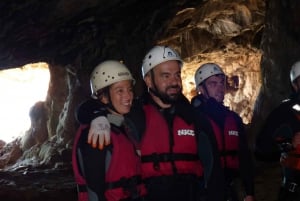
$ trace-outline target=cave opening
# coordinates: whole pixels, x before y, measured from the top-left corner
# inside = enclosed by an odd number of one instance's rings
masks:
[[[3,140],[6,144],[14,140],[19,137],[23,136],[28,129],[29,129],[31,124],[29,114],[30,109],[36,102],[41,101],[45,101],[47,94],[50,77],[50,74],[47,63],[40,62],[36,63],[27,64],[19,68],[15,68],[7,70],[0,71],[1,100],[0,109],[0,119],[3,123],[0,128],[0,134],[1,132],[0,140]]]

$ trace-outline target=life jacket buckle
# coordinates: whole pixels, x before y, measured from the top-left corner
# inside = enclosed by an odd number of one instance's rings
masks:
[[[293,192],[295,192],[296,188],[297,188],[298,184],[293,182],[290,182],[288,186],[288,191]]]
[[[154,170],[158,171],[160,168],[160,164],[159,155],[157,153],[153,153],[152,155],[153,159],[153,166]]]
[[[139,197],[139,193],[137,187],[138,182],[138,178],[136,177],[132,177],[128,179],[125,179],[124,177],[122,178],[121,179],[123,183],[124,189],[123,187],[123,192],[132,198],[135,199]]]

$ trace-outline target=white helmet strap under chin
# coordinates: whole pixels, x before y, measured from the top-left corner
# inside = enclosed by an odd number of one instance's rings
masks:
[[[207,99],[211,98],[210,97],[209,93],[206,86],[206,81],[205,81],[201,84],[205,93],[205,94],[202,95]]]
[[[107,107],[107,108],[116,113],[121,115],[116,109],[113,105],[112,102],[111,97],[109,91],[109,87],[108,87],[101,93],[105,93],[104,94],[108,99],[108,103],[104,105]]]

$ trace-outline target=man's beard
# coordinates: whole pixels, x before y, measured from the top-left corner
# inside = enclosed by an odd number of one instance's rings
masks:
[[[170,95],[165,92],[163,92],[157,89],[156,85],[155,88],[155,89],[150,88],[150,91],[156,96],[161,99],[161,101],[165,104],[173,104],[177,102],[182,90],[182,88],[180,86],[176,85],[175,86],[171,86],[167,87],[165,91],[169,91],[167,90],[171,88],[179,89],[177,94],[176,92],[176,94],[174,93]]]

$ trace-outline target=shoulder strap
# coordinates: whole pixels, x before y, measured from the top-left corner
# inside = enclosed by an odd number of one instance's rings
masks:
[[[80,162],[80,157],[81,159],[78,149],[78,142],[83,131],[85,129],[89,126],[81,124],[77,130],[74,140],[73,144],[72,155],[72,164],[73,170],[75,174],[75,177],[76,181],[78,184],[85,183],[84,178],[83,180],[83,175],[81,175],[82,170],[81,172],[80,170],[82,167],[82,162]]]
[[[105,147],[106,151],[105,160],[105,172],[107,172],[109,167],[112,155],[112,146],[111,144]]]

